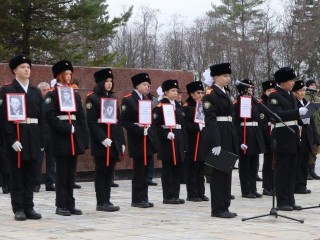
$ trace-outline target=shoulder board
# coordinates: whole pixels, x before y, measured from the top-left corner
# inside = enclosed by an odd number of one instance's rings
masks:
[[[186,101],[183,105],[184,107],[185,105],[185,107],[189,105]]]
[[[91,92],[87,94],[87,97],[95,93],[93,92]]]
[[[11,84],[11,82],[9,83],[5,83],[4,86],[7,86]]]
[[[123,97],[126,98],[132,95],[131,93],[126,95]]]
[[[232,103],[235,104],[237,103],[237,100],[233,100]]]
[[[162,103],[160,101],[157,105],[157,107],[161,107],[162,105]]]
[[[213,88],[209,88],[206,90],[206,94],[210,94],[213,90]]]

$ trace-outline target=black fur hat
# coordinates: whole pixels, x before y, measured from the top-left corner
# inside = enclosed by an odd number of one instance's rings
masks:
[[[137,74],[131,77],[131,82],[132,80],[133,87],[135,87],[141,83],[144,82],[149,82],[147,83],[151,84],[151,81],[149,76],[148,73],[140,73],[138,74]]]
[[[114,77],[111,69],[109,68],[104,68],[106,69],[102,69],[94,73],[95,82],[98,83],[98,82],[106,80],[107,78],[111,78],[113,79]]]
[[[295,83],[292,89],[292,91],[297,91],[301,89],[305,86],[304,83],[304,81],[302,80],[298,80],[296,81],[295,82]]]
[[[21,64],[26,63],[28,63],[31,69],[31,59],[28,57],[22,54],[20,54],[15,56],[9,61],[9,66],[12,72],[13,72],[14,69]]]
[[[296,78],[296,74],[294,72],[292,68],[286,67],[282,67],[284,68],[281,68],[275,72],[274,76],[276,83],[287,82],[285,81],[294,80]]]
[[[177,80],[176,80],[168,79],[170,80],[166,80],[163,82],[161,87],[163,92],[170,90],[170,89],[175,88],[179,89],[179,85]]]
[[[196,81],[192,82],[186,85],[187,90],[188,94],[195,92],[199,90],[203,90],[202,91],[204,90],[203,85],[201,81]]]
[[[232,73],[231,68],[231,67],[230,63],[221,63],[219,64],[218,64],[210,66],[210,74],[212,77],[225,74],[230,74]]]
[[[67,60],[63,60],[59,61],[53,65],[52,70],[54,78],[55,78],[61,73],[67,70],[69,70],[73,72],[74,70],[74,69],[71,62]]]

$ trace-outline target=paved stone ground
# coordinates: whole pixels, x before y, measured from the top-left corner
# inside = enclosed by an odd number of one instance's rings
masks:
[[[20,222],[14,221],[11,209],[9,195],[0,194],[0,239],[75,239],[79,240],[90,239],[144,239],[148,240],[177,239],[216,239],[220,240],[235,239],[239,240],[258,239],[320,239],[320,208],[301,211],[285,212],[278,212],[291,217],[304,220],[303,224],[283,218],[271,216],[243,222],[242,218],[264,214],[268,214],[272,205],[272,198],[265,196],[261,199],[245,199],[241,197],[238,173],[234,169],[232,191],[236,198],[232,202],[230,210],[238,213],[238,217],[231,219],[219,219],[210,217],[210,202],[202,202],[198,203],[188,202],[183,205],[162,205],[162,193],[160,179],[154,179],[160,185],[149,188],[149,200],[155,204],[155,208],[141,209],[131,207],[131,182],[127,180],[119,180],[120,188],[112,188],[112,202],[120,206],[121,210],[113,213],[95,212],[96,202],[93,182],[81,182],[82,189],[75,190],[76,206],[85,213],[81,216],[64,217],[54,214],[55,208],[54,204],[55,198],[55,193],[45,191],[42,184],[40,192],[35,194],[35,209],[41,213],[43,218],[37,221],[31,220]],[[313,180],[308,182],[308,187],[312,190],[312,194],[306,195],[296,195],[296,203],[305,206],[319,206],[320,200],[320,181]],[[181,184],[181,197],[186,198],[186,186]],[[206,184],[207,196],[209,196],[209,184]],[[261,182],[257,186],[261,192]]]

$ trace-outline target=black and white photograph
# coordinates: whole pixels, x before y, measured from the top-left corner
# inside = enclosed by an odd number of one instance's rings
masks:
[[[117,110],[116,112],[117,106],[117,101],[116,99],[108,98],[101,98],[101,115],[100,120],[101,118],[101,123],[113,124],[117,123]]]
[[[57,88],[58,92],[59,102],[60,110],[63,112],[72,112],[76,111],[75,97],[74,90],[72,87],[59,87]]]
[[[196,105],[196,109],[195,113],[194,120],[195,123],[204,124],[204,120],[205,116],[203,110],[203,103],[202,101],[198,101]]]
[[[8,121],[22,121],[26,120],[26,111],[25,98],[25,94],[8,94],[6,95],[7,99],[7,105]]]

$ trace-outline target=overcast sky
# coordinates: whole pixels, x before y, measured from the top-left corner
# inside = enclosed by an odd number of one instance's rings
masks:
[[[205,15],[205,13],[211,9],[211,3],[218,5],[222,4],[220,0],[170,0],[110,0],[106,0],[107,4],[109,5],[108,9],[111,17],[119,16],[124,9],[128,9],[128,7],[132,5],[134,6],[133,13],[133,18],[141,6],[147,6],[153,9],[158,9],[162,12],[159,16],[159,19],[162,23],[171,18],[172,15],[178,14],[184,17],[184,18],[188,24],[192,22],[195,18],[200,17]],[[278,13],[283,11],[283,7],[279,0],[269,0],[271,4],[271,9]]]

